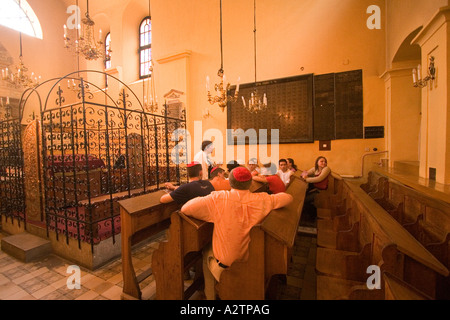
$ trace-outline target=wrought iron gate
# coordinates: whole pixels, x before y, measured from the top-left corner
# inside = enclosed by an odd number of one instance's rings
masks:
[[[8,221],[8,218],[17,220],[20,226],[21,222],[25,223],[25,204],[24,181],[24,161],[22,149],[20,118],[10,119],[7,118],[0,122],[0,208],[0,212]]]
[[[116,101],[105,91],[81,78],[74,78],[79,88],[74,102],[67,103],[64,91],[55,84],[48,94],[45,106],[41,113],[43,171],[45,202],[45,213],[47,230],[56,232],[57,237],[62,233],[68,242],[70,237],[93,245],[109,237],[115,237],[120,231],[119,200],[155,191],[165,187],[163,183],[169,181],[180,183],[187,180],[186,168],[171,156],[179,140],[170,138],[177,129],[186,129],[185,111],[178,117],[171,117],[166,106],[162,108],[161,114],[154,114],[144,111],[138,99],[129,87],[121,91]],[[73,77],[63,77],[57,83],[63,83]],[[50,105],[53,96],[55,103]]]

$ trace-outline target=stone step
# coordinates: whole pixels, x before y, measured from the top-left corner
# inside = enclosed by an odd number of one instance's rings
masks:
[[[51,242],[50,241],[29,233],[27,231],[22,233],[8,236],[1,238],[1,250],[6,253],[24,262],[28,262],[32,261],[37,260],[46,256],[52,252]]]

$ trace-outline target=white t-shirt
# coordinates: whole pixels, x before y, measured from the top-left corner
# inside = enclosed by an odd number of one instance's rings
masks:
[[[288,185],[290,181],[290,177],[294,172],[290,170],[288,170],[285,172],[281,171],[283,170],[279,170],[278,169],[277,174],[281,179],[285,185],[286,186]]]
[[[192,160],[199,163],[202,165],[202,169],[203,173],[202,174],[202,179],[207,180],[208,178],[208,166],[213,164],[214,163],[210,157],[207,153],[203,151],[200,151],[194,156],[194,160]]]

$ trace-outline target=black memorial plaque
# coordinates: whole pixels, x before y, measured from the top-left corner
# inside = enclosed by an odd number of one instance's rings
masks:
[[[344,72],[335,74],[335,82],[336,108],[335,112],[336,130],[336,139],[363,139],[363,99],[362,70],[356,70],[354,71]]]
[[[241,85],[238,100],[233,103],[228,103],[227,114],[228,144],[254,144],[267,142],[269,145],[272,141],[272,134],[278,134],[278,141],[280,144],[313,142],[313,75],[300,76],[273,80],[263,82]],[[251,113],[244,108],[242,97],[246,100],[246,105],[255,87],[262,96],[266,92],[268,106],[266,110],[255,113]],[[230,93],[234,93],[234,88],[231,88]],[[248,138],[256,135],[256,139]],[[278,133],[271,131],[276,129]]]
[[[324,75],[319,75],[314,77],[314,140],[318,141],[323,140],[335,140],[335,74],[326,74]]]

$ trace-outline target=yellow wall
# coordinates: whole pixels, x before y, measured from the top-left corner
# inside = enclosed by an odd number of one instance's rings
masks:
[[[311,73],[318,74],[363,69],[364,95],[364,126],[384,125],[384,86],[379,77],[384,70],[384,30],[368,30],[365,23],[369,16],[366,12],[367,6],[377,4],[384,12],[384,1],[340,1],[338,6],[328,1],[308,1],[286,0],[281,3],[267,0],[257,2],[257,51],[258,81]],[[154,27],[154,55],[156,59],[187,50],[192,52],[189,58],[188,90],[188,128],[191,133],[195,130],[193,121],[202,121],[202,132],[217,128],[225,138],[226,122],[226,113],[216,106],[210,106],[206,99],[205,79],[209,74],[212,84],[217,81],[216,73],[220,66],[219,17],[219,2],[210,0],[199,2],[175,0],[168,2],[152,1],[152,11]],[[233,85],[239,76],[242,83],[254,82],[253,53],[253,1],[223,1],[223,49],[225,74]],[[279,157],[291,157],[303,168],[311,167],[316,157],[321,154],[327,156],[333,169],[344,174],[358,175],[361,170],[361,158],[367,148],[384,149],[383,141],[344,140],[332,142],[332,152],[319,152],[318,143],[279,145]],[[179,78],[171,63],[157,65],[156,77]],[[222,145],[224,150],[215,152],[232,158],[218,159],[224,162],[242,157]],[[172,83],[173,88],[183,90],[183,79]],[[203,120],[202,113],[206,107],[212,116]],[[248,150],[244,158],[249,157]]]
[[[448,0],[345,0],[341,1],[321,0],[257,0],[257,81],[281,78],[304,74],[321,74],[363,69],[364,126],[385,126],[386,139],[364,140],[332,140],[332,151],[320,152],[318,143],[279,145],[279,157],[293,157],[300,168],[310,168],[318,155],[328,157],[330,168],[344,175],[361,175],[363,156],[375,150],[391,153],[364,157],[365,167],[387,157],[392,161],[418,159],[418,146],[417,109],[420,104],[420,90],[412,91],[406,70],[402,77],[386,82],[386,71],[391,75],[393,68],[398,68],[392,62],[400,47],[411,32],[428,23],[438,8],[448,4]],[[164,101],[163,96],[172,89],[183,92],[181,99],[187,108],[188,129],[192,135],[196,131],[191,155],[196,152],[205,132],[215,129],[225,138],[226,112],[222,112],[216,105],[212,106],[206,101],[205,78],[209,75],[213,84],[217,81],[216,73],[220,66],[219,19],[219,0],[151,0],[151,11],[153,26],[153,48],[156,88],[160,106]],[[143,89],[138,77],[137,33],[139,23],[148,13],[148,0],[99,0],[90,3],[90,15],[96,22],[96,29],[101,28],[104,35],[111,30],[112,46],[112,74],[127,83],[141,98]],[[24,58],[32,70],[46,78],[64,75],[78,68],[77,59],[63,48],[62,27],[68,16],[65,9],[74,1],[40,0],[29,0],[43,26],[44,40],[24,38]],[[225,72],[232,85],[239,76],[242,84],[254,82],[253,55],[253,0],[224,0],[223,5],[223,48]],[[430,165],[448,167],[449,157],[440,155],[450,149],[447,140],[441,145],[427,146]],[[18,55],[18,33],[0,27],[2,43],[14,58]],[[371,4],[381,8],[381,30],[369,30],[365,24],[370,15],[366,11]],[[427,100],[426,91],[422,91],[423,106],[427,103],[435,109],[446,111],[447,102],[436,96],[437,102]],[[235,147],[227,148],[225,142],[216,153],[229,156],[221,161],[242,157]],[[101,61],[87,62],[80,58],[80,69],[102,69]],[[447,130],[446,117],[436,119],[439,130]],[[414,131],[413,136],[400,129],[405,122]],[[422,118],[422,127],[427,119],[431,122],[434,113]],[[204,109],[209,109],[211,117],[203,118]],[[244,160],[248,159],[250,149],[245,148]],[[407,118],[401,116],[415,113],[415,117]],[[423,65],[427,55],[422,55]],[[445,83],[438,89],[444,91]],[[84,15],[84,3],[80,3]],[[409,61],[403,68],[409,68]],[[428,140],[437,138],[431,135]]]

